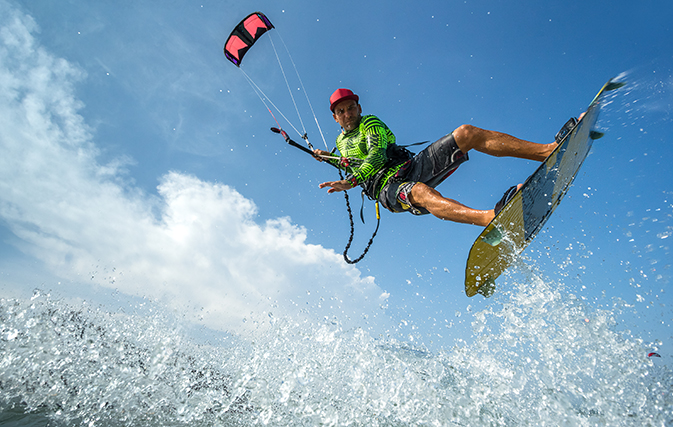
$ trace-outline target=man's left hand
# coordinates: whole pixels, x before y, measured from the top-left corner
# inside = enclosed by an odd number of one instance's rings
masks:
[[[336,181],[326,182],[319,184],[319,188],[331,187],[330,188],[327,193],[331,193],[343,191],[353,188],[350,182],[346,180],[340,180]]]

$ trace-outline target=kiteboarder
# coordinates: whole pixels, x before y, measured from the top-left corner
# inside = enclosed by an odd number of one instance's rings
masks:
[[[457,169],[459,165],[468,160],[468,151],[474,150],[498,157],[514,157],[531,160],[542,161],[557,147],[557,143],[542,144],[525,141],[503,133],[478,128],[471,125],[463,125],[436,141],[414,156],[406,149],[395,144],[395,135],[380,119],[372,115],[363,115],[358,96],[350,90],[341,88],[336,90],[330,97],[330,107],[334,119],[342,128],[342,133],[337,137],[336,144],[342,159],[334,159],[329,152],[317,149],[313,151],[319,162],[325,159],[349,173],[343,180],[320,183],[319,188],[329,188],[328,193],[344,191],[360,185],[369,197],[380,202],[384,207],[393,212],[410,212],[416,215],[431,214],[443,220],[486,226],[515,193],[520,185],[509,188],[493,209],[481,210],[473,209],[442,195],[435,188]]]

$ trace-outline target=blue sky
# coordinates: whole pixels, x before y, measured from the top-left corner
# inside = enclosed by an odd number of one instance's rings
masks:
[[[199,316],[208,326],[228,330],[246,329],[243,321],[270,312],[297,318],[333,316],[434,346],[470,336],[471,313],[504,301],[518,276],[505,277],[500,295],[491,301],[464,297],[462,280],[467,252],[479,228],[384,212],[379,233],[366,259],[354,268],[339,260],[349,232],[343,197],[317,189],[320,182],[336,179],[334,170],[289,147],[268,128],[276,125],[239,70],[224,59],[221,46],[234,25],[253,10],[264,11],[277,28],[247,55],[242,67],[297,127],[299,124],[269,40],[289,48],[330,149],[339,131],[328,109],[328,97],[337,87],[349,87],[360,95],[364,113],[376,114],[392,128],[401,144],[437,139],[465,122],[532,140],[547,143],[569,116],[581,114],[606,79],[622,74],[629,83],[603,112],[599,124],[607,136],[595,144],[571,191],[526,255],[542,279],[586,300],[589,306],[618,313],[619,327],[648,342],[661,339],[660,348],[671,349],[670,271],[673,200],[670,141],[673,103],[671,3],[663,1],[626,2],[488,1],[443,2],[175,1],[0,1],[0,152],[0,290],[4,296],[29,295],[34,288],[47,289],[62,297],[104,300],[109,293],[156,299],[167,306]],[[494,159],[476,153],[438,190],[474,208],[491,208],[507,187],[523,180],[537,167],[533,162],[514,159]],[[308,135],[316,147],[324,145],[296,79],[288,72]],[[357,224],[353,256],[366,244],[375,223],[371,204],[366,206],[367,225]],[[354,210],[360,209],[359,195],[352,191]]]

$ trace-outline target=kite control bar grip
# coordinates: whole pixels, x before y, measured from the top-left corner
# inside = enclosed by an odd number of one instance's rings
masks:
[[[271,130],[272,132],[280,134],[284,137],[286,142],[292,146],[293,146],[311,155],[312,156],[314,156],[314,152],[309,149],[297,143],[291,139],[287,133],[283,130],[278,128],[272,127]]]
[[[314,158],[325,157],[323,156],[316,156],[314,152],[308,148],[304,146],[297,143],[290,138],[286,132],[278,128],[272,127],[270,130],[275,133],[280,134],[285,138],[286,142],[292,146],[297,148],[314,157]],[[328,164],[338,169],[338,166],[329,162],[325,162]]]
[[[287,133],[283,130],[275,127],[271,127],[270,130],[275,133],[280,134],[284,137],[286,141],[290,140],[290,139]]]

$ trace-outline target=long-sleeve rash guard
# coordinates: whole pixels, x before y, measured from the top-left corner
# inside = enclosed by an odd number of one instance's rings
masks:
[[[363,162],[352,162],[346,167],[337,160],[333,160],[332,163],[345,170],[349,175],[347,179],[355,185],[362,185],[370,196],[376,198],[380,190],[391,176],[399,169],[399,165],[388,169],[377,183],[366,182],[372,179],[382,169],[388,160],[387,150],[390,145],[395,144],[396,139],[393,133],[380,119],[373,115],[362,116],[359,126],[349,132],[343,132],[337,137],[336,145],[342,157],[359,159]],[[375,188],[371,188],[371,184],[378,184]]]

